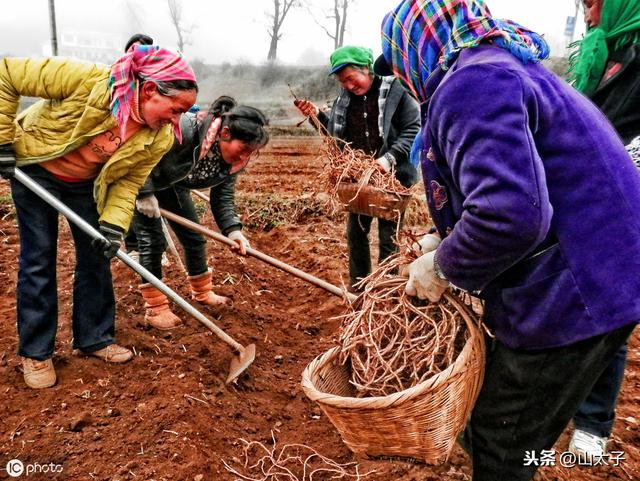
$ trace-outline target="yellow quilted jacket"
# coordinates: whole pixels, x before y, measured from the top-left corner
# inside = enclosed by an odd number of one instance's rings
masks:
[[[109,110],[110,95],[108,88],[109,66],[59,58],[37,59],[11,58],[1,58],[0,63],[0,145],[12,143],[16,153],[18,166],[33,164],[56,158],[86,143],[93,137],[117,125]],[[174,137],[171,124],[156,131],[146,127],[141,129],[118,149],[103,167],[94,184],[94,195],[101,220],[128,229],[135,206],[135,201],[138,191],[155,165],[172,146]],[[16,116],[21,96],[39,97],[43,99]]]

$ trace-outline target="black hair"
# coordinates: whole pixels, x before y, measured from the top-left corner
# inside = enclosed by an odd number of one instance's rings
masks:
[[[233,98],[226,96],[221,96],[213,102],[209,110],[213,115],[222,117],[221,127],[228,127],[232,139],[240,140],[256,148],[260,148],[267,144],[269,136],[264,127],[268,125],[268,121],[264,114],[260,110],[253,107],[242,105],[237,105]]]
[[[131,36],[125,45],[124,51],[127,52],[134,43],[138,43],[142,45],[153,45],[154,41],[153,38],[145,34],[138,33]]]
[[[229,96],[223,95],[212,102],[211,106],[209,108],[208,112],[215,117],[219,117],[223,114],[230,111],[237,106],[236,100]]]

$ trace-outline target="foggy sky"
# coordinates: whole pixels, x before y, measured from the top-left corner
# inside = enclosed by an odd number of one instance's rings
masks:
[[[269,38],[267,33],[268,15],[272,6],[272,0],[182,0],[184,11],[184,24],[193,27],[184,54],[189,59],[197,58],[209,63],[264,62],[269,46]],[[111,33],[123,44],[132,33],[143,32],[153,36],[156,42],[168,48],[176,49],[177,37],[168,17],[166,0],[55,0],[58,36],[65,32],[74,31]],[[30,56],[43,55],[43,46],[49,44],[50,32],[47,0],[3,0],[3,12],[0,18],[0,54]],[[552,48],[552,55],[562,55],[564,46],[564,28],[567,16],[574,14],[574,2],[570,0],[486,0],[495,17],[509,18],[545,35]],[[332,42],[305,10],[292,10],[285,23],[277,57],[282,63],[314,65],[325,64],[333,48]],[[370,46],[376,53],[380,52],[380,23],[385,13],[398,4],[396,0],[357,0],[349,12],[350,20],[344,43]],[[317,6],[332,4],[331,0],[314,0]],[[317,21],[322,21],[322,8],[316,8]],[[581,17],[577,25],[583,29]]]

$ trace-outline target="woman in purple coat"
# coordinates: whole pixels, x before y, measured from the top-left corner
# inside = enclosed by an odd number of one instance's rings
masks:
[[[410,265],[406,293],[437,302],[449,282],[485,299],[485,323],[496,336],[489,344],[484,384],[465,433],[473,459],[474,481],[531,479],[544,455],[560,465],[560,455],[549,450],[640,318],[640,275],[640,210],[640,179],[614,128],[591,102],[538,63],[549,51],[542,37],[512,22],[494,19],[482,0],[404,0],[383,21],[383,58],[376,63],[380,75],[385,67],[402,79],[421,103],[422,128],[412,148],[412,158],[421,164],[429,208],[441,241],[423,243],[423,255]]]

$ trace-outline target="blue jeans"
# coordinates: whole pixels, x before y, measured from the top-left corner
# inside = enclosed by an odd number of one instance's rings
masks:
[[[578,410],[573,419],[576,428],[590,433],[600,437],[608,438],[612,431],[618,394],[623,380],[627,353],[627,346],[625,343],[620,349],[597,381],[593,388]]]
[[[20,239],[20,252],[17,291],[17,323],[19,339],[19,355],[38,360],[45,360],[53,355],[57,328],[58,314],[56,267],[58,232],[58,212],[16,180],[11,179],[12,195],[17,214]],[[92,352],[114,343],[115,304],[109,260],[91,248],[91,238],[77,227],[70,223],[76,254],[76,265],[74,274],[72,323],[73,347],[86,352]],[[21,169],[51,194],[65,204],[91,225],[98,229],[98,216],[93,196],[93,182],[67,183],[59,180],[37,164]]]

